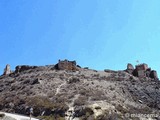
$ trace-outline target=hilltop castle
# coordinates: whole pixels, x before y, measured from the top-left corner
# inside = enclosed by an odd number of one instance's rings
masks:
[[[136,65],[134,69],[134,66],[132,64],[128,63],[127,65],[127,69],[125,71],[132,75],[136,77],[143,78],[148,78],[156,80],[158,80],[158,76],[156,71],[155,70],[151,70],[151,68],[149,68],[147,64],[144,64],[146,63]],[[57,64],[54,67],[54,69],[61,70],[76,71],[80,69],[80,66],[76,64],[76,61],[70,61],[66,59],[64,60],[59,60]],[[18,73],[26,70],[37,68],[39,66],[30,66],[26,65],[18,66],[16,67],[14,72],[11,71],[10,69],[10,65],[7,64],[4,70],[3,76],[4,75],[8,75],[12,73]]]

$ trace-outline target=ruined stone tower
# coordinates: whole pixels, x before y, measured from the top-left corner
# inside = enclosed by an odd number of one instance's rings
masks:
[[[61,60],[63,61],[59,60],[58,63],[59,64],[56,64],[55,68],[56,66],[56,69],[61,70],[67,70],[76,71],[77,69],[76,61],[71,61],[64,59],[66,60]]]
[[[7,64],[4,70],[4,71],[3,75],[7,75],[11,73],[10,66],[11,65]]]
[[[158,76],[156,71],[155,70],[151,70],[151,68],[148,68],[148,65],[144,63],[143,64],[139,64],[135,66],[135,70],[132,64],[131,66],[130,62],[129,64],[128,62],[127,69],[125,71],[137,77],[142,78],[146,78],[146,77],[156,80],[158,80]]]

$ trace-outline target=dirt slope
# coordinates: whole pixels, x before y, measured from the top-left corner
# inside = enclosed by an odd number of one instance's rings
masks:
[[[0,111],[29,115],[29,110],[31,106],[34,110],[33,115],[37,117],[46,119],[51,120],[57,119],[90,120],[126,120],[133,119],[138,120],[143,118],[146,120],[151,118],[154,119],[158,119],[158,115],[160,112],[160,82],[154,80],[141,78],[141,79],[133,76],[124,71],[112,71],[108,70],[107,72],[80,68],[76,71],[58,70],[55,69],[54,65],[49,65],[47,66],[43,66],[31,67],[31,69],[24,70],[19,72],[14,72],[8,75],[2,76],[0,78]],[[137,113],[146,114],[154,114],[155,116],[144,118],[144,116],[136,117],[130,116]]]

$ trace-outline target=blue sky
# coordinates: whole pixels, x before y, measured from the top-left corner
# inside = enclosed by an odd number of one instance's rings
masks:
[[[90,68],[101,70],[107,69],[120,70],[126,69],[127,63],[138,64],[135,62],[139,59],[139,63],[147,63],[151,68],[156,70],[160,75],[160,56],[158,52],[160,43],[160,0],[81,0],[10,0],[0,0],[0,73],[2,73],[6,64],[10,64],[13,71],[16,65],[45,65],[57,63],[58,59],[63,59],[76,60],[79,65],[83,67],[87,66]]]

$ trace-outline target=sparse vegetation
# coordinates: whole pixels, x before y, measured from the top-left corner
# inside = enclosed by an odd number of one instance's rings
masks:
[[[110,85],[110,89],[111,91],[115,90],[115,88],[111,86]]]
[[[117,106],[116,104],[116,110],[118,111],[123,115],[129,112],[127,109],[122,106],[123,105],[118,104]]]
[[[63,117],[51,115],[49,116],[38,116],[37,118],[45,120],[65,120],[65,118]]]
[[[122,71],[114,71],[108,70],[99,72],[97,71],[86,69],[81,68],[79,72],[68,71],[62,70],[57,70],[54,68],[50,70],[51,66],[44,67],[38,67],[35,69],[28,70],[18,73],[13,73],[8,76],[0,76],[0,91],[1,94],[0,99],[0,110],[10,112],[28,115],[29,108],[32,107],[34,108],[34,116],[38,116],[45,120],[64,120],[65,114],[67,110],[71,107],[76,108],[76,107],[83,108],[76,111],[75,113],[81,120],[123,120],[122,116],[126,113],[131,113],[135,112],[144,113],[151,113],[160,109],[159,102],[160,104],[160,97],[158,96],[160,92],[158,89],[155,93],[155,86],[160,89],[160,86],[157,81],[153,81],[145,82],[148,80],[143,80],[130,75]],[[105,110],[101,108],[108,108],[108,104],[113,106],[117,112],[103,111],[104,114],[100,115],[95,119],[95,115],[92,109],[85,107],[95,103],[101,103],[105,105],[96,108],[96,110]],[[143,106],[141,109],[136,106],[135,105],[139,104]],[[125,98],[130,102],[125,103]],[[139,103],[138,100],[142,100],[144,102]],[[44,116],[40,115],[44,112]],[[57,91],[59,91],[57,95]]]
[[[77,77],[73,77],[69,78],[67,82],[68,84],[75,83],[79,82],[81,80]]]
[[[93,74],[93,77],[98,78],[100,77],[100,74]]]
[[[94,120],[94,116],[93,115],[94,113],[92,109],[88,107],[86,107],[82,110],[77,110],[75,116],[76,117],[80,117],[80,120],[88,120],[89,118],[92,120]],[[92,118],[93,119],[91,119],[91,118]]]
[[[36,97],[31,97],[27,99],[27,104],[32,107],[34,108],[34,113],[37,117],[39,115],[44,111],[48,112],[44,114],[48,115],[53,114],[53,113],[61,116],[62,117],[64,116],[65,112],[68,108],[68,106],[64,103],[60,103],[54,102],[45,97],[41,96],[34,96]],[[57,112],[60,111],[62,112]]]
[[[87,101],[87,97],[83,96],[80,96],[79,98],[74,101],[74,106],[80,106],[85,105],[86,101]]]

